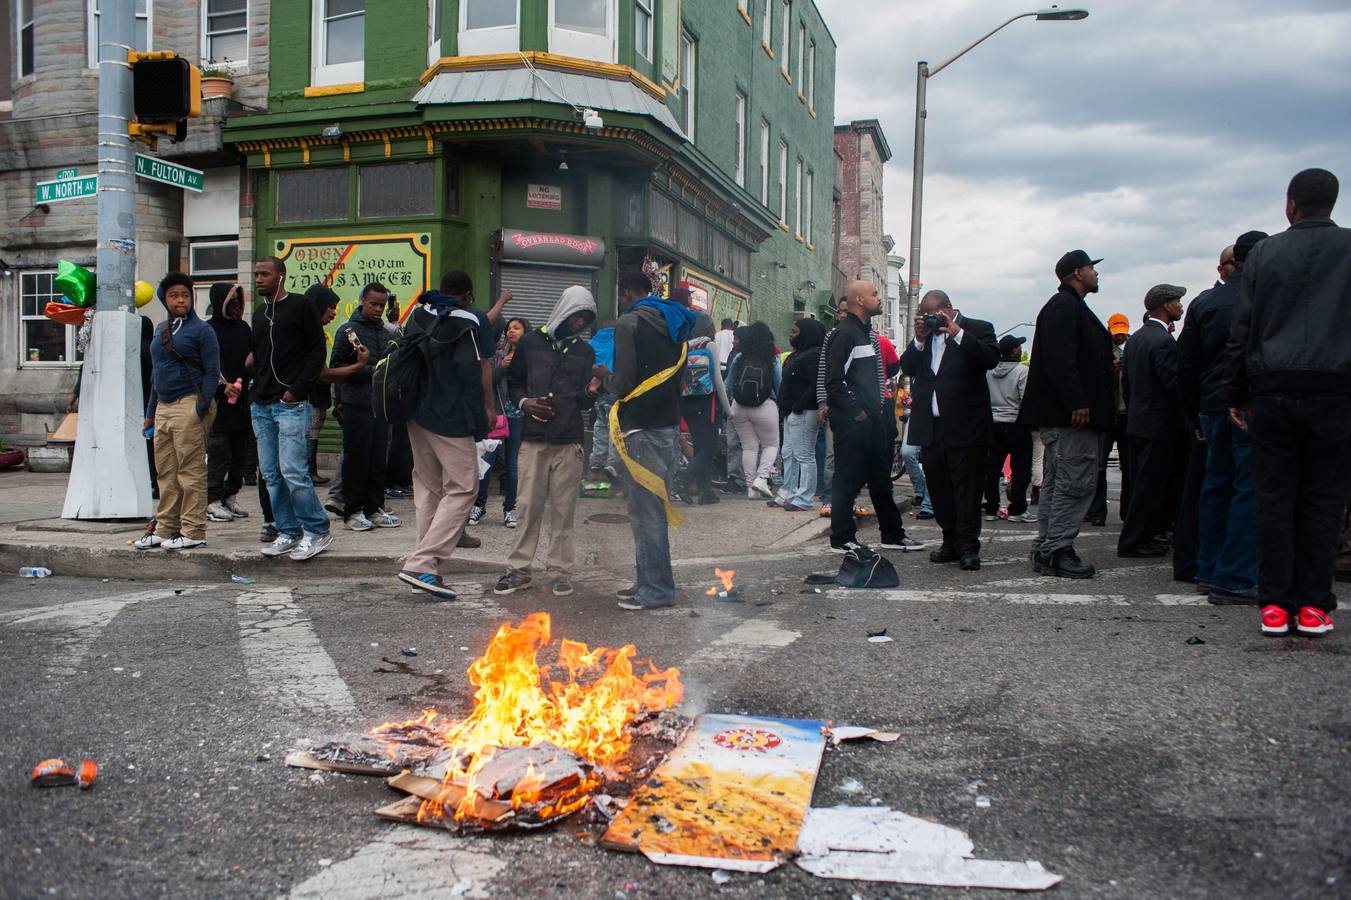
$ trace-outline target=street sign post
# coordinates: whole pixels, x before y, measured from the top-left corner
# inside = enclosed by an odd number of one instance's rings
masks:
[[[135,157],[135,172],[137,176],[195,192],[202,192],[204,184],[204,173],[199,170],[138,153]]]
[[[97,193],[97,176],[91,175],[71,179],[36,182],[36,204],[47,204],[86,197],[93,196]]]

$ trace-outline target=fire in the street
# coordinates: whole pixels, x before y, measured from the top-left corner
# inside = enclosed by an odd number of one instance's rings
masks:
[[[711,597],[718,596],[720,592],[725,596],[734,589],[734,582],[735,570],[725,570],[715,567],[714,575],[722,581],[722,588],[712,587],[706,590],[706,595]]]
[[[440,798],[423,802],[418,820],[452,814],[456,820],[493,820],[506,803],[514,810],[529,809],[535,818],[545,820],[565,815],[581,807],[602,779],[594,767],[616,762],[632,745],[626,727],[640,712],[670,709],[684,698],[678,669],[659,670],[649,662],[637,660],[635,646],[590,649],[586,644],[566,639],[558,640],[555,661],[540,663],[539,655],[553,647],[550,615],[536,611],[515,628],[509,623],[501,625],[484,654],[470,666],[467,677],[476,690],[473,711],[461,721],[442,721],[434,710],[427,710],[414,722],[381,726],[372,733],[386,733],[415,724],[435,730],[449,752]]]

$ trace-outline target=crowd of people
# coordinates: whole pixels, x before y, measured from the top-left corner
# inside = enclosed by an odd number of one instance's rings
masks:
[[[1334,568],[1351,566],[1351,232],[1330,220],[1339,185],[1331,173],[1315,168],[1297,174],[1288,187],[1288,230],[1274,236],[1248,230],[1221,252],[1218,281],[1183,310],[1184,287],[1159,283],[1144,293],[1141,325],[1119,312],[1103,323],[1085,301],[1098,290],[1097,260],[1081,249],[1068,252],[1054,266],[1059,288],[1039,312],[1029,359],[1021,337],[998,336],[992,323],[964,315],[943,290],[921,296],[910,341],[900,352],[871,325],[883,306],[875,284],[850,283],[831,329],[811,316],[794,321],[783,343],[764,322],[715,324],[678,285],[665,292],[640,270],[619,274],[617,319],[598,323],[595,299],[584,286],[569,287],[541,325],[502,314],[510,293],[480,311],[467,273],[450,271],[400,324],[396,300],[382,284],[370,282],[328,349],[323,329],[335,316],[338,297],[324,284],[288,294],[285,263],[271,256],[256,263],[253,320],[243,322],[244,293],[237,285],[212,288],[210,320],[196,317],[190,278],[171,272],[157,291],[170,316],[151,335],[146,427],[158,484],[157,518],[137,547],[185,550],[205,544],[207,523],[247,516],[236,500],[255,457],[266,555],[307,561],[331,544],[330,511],[353,532],[401,526],[386,498],[413,495],[418,537],[397,578],[439,598],[454,598],[438,568],[487,516],[492,475],[498,472],[503,525],[516,533],[496,594],[530,587],[545,522],[550,527],[542,579],[554,596],[571,595],[575,507],[583,480],[612,482],[625,494],[635,546],[635,583],[618,594],[622,608],[651,610],[675,601],[668,532],[683,507],[741,495],[782,513],[828,515],[832,551],[859,550],[860,494],[866,486],[883,550],[920,551],[927,545],[908,536],[892,482],[910,475],[915,519],[935,519],[942,537],[929,562],[980,570],[982,520],[1037,523],[1029,560],[1035,573],[1090,579],[1097,571],[1074,546],[1083,525],[1108,522],[1107,458],[1114,447],[1121,467],[1119,557],[1172,560],[1174,578],[1195,583],[1212,603],[1260,605],[1264,633],[1321,635],[1332,629]],[[392,418],[372,399],[375,380],[417,356],[426,384],[408,415]],[[342,429],[342,460],[325,503],[317,494],[316,439],[331,404]]]

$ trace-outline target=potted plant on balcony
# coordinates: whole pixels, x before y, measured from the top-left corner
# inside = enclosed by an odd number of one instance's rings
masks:
[[[201,72],[200,78],[202,99],[207,99],[215,97],[231,97],[233,92],[234,78],[234,73],[228,66],[228,60],[218,63],[213,60],[207,60]]]

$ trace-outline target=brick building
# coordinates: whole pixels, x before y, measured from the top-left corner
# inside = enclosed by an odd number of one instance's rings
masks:
[[[842,160],[840,185],[839,266],[848,280],[862,279],[873,282],[881,293],[886,288],[888,248],[884,245],[883,202],[883,167],[892,155],[878,120],[867,119],[834,126],[834,142]]]

